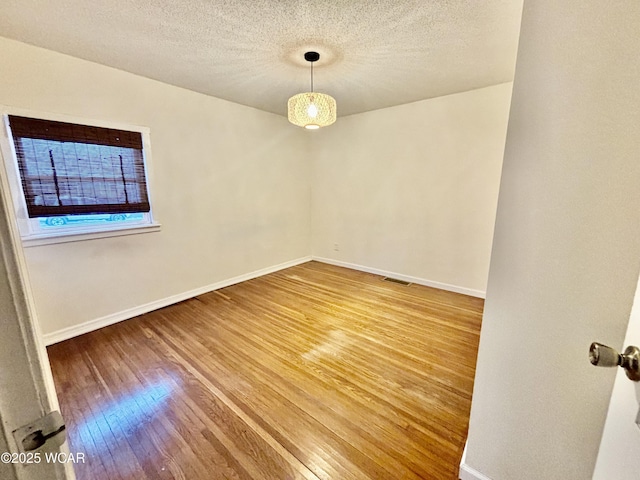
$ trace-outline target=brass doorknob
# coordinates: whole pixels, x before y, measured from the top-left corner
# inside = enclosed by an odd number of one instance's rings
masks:
[[[589,358],[591,363],[596,366],[609,367],[621,366],[625,370],[627,377],[633,381],[640,381],[640,349],[634,346],[630,346],[621,354],[611,347],[595,342],[591,344],[589,351]]]

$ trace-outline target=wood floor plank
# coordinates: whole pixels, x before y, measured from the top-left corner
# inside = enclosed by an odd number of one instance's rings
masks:
[[[255,358],[259,358],[260,352],[256,350],[257,345],[252,345],[248,343],[244,342],[242,338],[238,336],[237,338],[229,337],[227,343],[241,346],[243,351],[248,351],[253,348],[255,350],[253,354]],[[353,368],[349,373],[344,375],[344,381],[339,385],[335,385],[334,389],[336,393],[343,391],[347,391],[352,393],[356,392],[356,387],[353,383],[348,383],[347,377],[353,377],[354,372]],[[364,409],[366,411],[368,405],[371,406],[376,404],[376,399],[369,395],[365,400],[361,402],[361,406],[355,411],[360,412]],[[322,381],[322,378],[316,378],[315,381],[310,382],[303,378],[298,378],[296,382],[304,384],[307,389],[318,383],[318,380]],[[386,412],[384,408],[378,408],[378,411],[369,413],[376,414],[376,418],[380,421]],[[237,368],[242,368],[243,364],[250,365],[250,360],[246,358],[243,362],[239,363]],[[278,365],[277,369],[283,371],[288,368],[283,362],[282,364]],[[322,397],[324,402],[331,400],[329,396],[325,395]],[[286,386],[287,389],[292,391],[295,383]],[[382,378],[378,378],[374,385],[384,380]],[[343,411],[351,411],[348,409],[343,406]],[[325,375],[329,378],[334,378],[335,375],[331,376]],[[394,439],[398,442],[402,437]],[[390,390],[383,389],[384,393]],[[219,334],[222,338],[225,334]],[[267,363],[263,360],[263,366]],[[398,385],[393,385],[394,389]],[[260,338],[265,339],[264,335]],[[443,433],[448,434],[448,431]],[[434,439],[439,441],[439,438]],[[273,381],[272,377],[269,378]]]
[[[402,463],[397,461],[383,449],[379,448],[379,435],[385,436],[385,430],[379,430],[371,434],[372,427],[367,418],[351,414],[351,410],[345,410],[343,405],[336,404],[327,393],[332,393],[330,387],[322,389],[317,388],[318,382],[309,382],[307,378],[301,376],[297,378],[297,382],[291,382],[277,374],[273,369],[268,372],[269,385],[279,391],[287,391],[289,400],[304,411],[316,411],[314,418],[339,436],[347,441],[352,438],[358,438],[358,447],[373,461],[377,461],[382,457],[380,465],[384,467],[390,464],[393,468],[388,472],[391,476],[378,472],[378,478],[397,478],[398,472],[402,473],[401,478],[412,478],[411,473]],[[263,389],[270,388],[264,382],[267,361],[263,361],[263,357],[254,352],[251,358],[240,358],[239,361],[248,369],[243,369],[246,378],[253,386],[259,386]],[[235,345],[242,346],[242,341],[237,339],[230,339]],[[359,411],[367,411],[366,405],[362,405]],[[224,357],[231,352],[219,351]],[[282,364],[275,367],[285,369],[286,365]],[[369,411],[366,416],[374,415],[374,411]],[[306,386],[303,391],[297,384]],[[398,438],[394,437],[397,445]]]
[[[76,467],[78,479],[231,479],[236,480],[455,479],[466,436],[483,305],[483,300],[416,285],[405,286],[385,281],[379,276],[314,262],[307,263],[244,282],[51,346],[49,355],[72,451],[87,453],[87,462]]]

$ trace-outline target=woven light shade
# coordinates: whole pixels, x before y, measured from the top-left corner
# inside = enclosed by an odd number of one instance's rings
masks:
[[[291,123],[308,129],[315,129],[333,124],[336,120],[336,102],[334,98],[326,94],[315,92],[306,92],[292,96],[288,101],[288,118]]]
[[[334,98],[326,94],[315,92],[313,90],[313,64],[320,59],[319,53],[313,51],[309,51],[304,54],[305,61],[310,62],[311,91],[292,96],[288,101],[288,119],[292,124],[303,127],[307,129],[316,129],[333,124],[336,120],[336,102]]]

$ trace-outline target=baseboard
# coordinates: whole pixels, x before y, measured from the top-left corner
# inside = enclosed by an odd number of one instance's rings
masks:
[[[481,298],[485,297],[485,292],[406,275],[322,257],[308,256],[238,276],[209,285],[158,300],[139,306],[43,335],[43,340],[47,346],[126,320],[212,291],[298,265],[313,260],[320,262],[352,269],[383,276],[388,276],[409,282]]]
[[[492,480],[486,476],[474,469],[465,464],[461,464],[459,474],[459,480]]]
[[[47,346],[132,318],[203,294],[229,286],[301,264],[313,260],[310,256],[297,259],[238,276],[212,284],[155,301],[99,318],[43,335],[43,340]]]
[[[383,276],[386,276],[413,283],[466,295],[481,298],[485,298],[485,292],[480,290],[476,290],[458,286],[406,275],[397,273],[350,263],[322,257],[312,256],[312,260],[333,265],[352,269]]]
[[[491,480],[490,478],[484,475],[472,468],[466,464],[467,442],[465,445],[461,461],[459,473],[459,480]]]

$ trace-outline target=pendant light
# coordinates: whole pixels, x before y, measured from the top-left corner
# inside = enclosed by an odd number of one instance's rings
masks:
[[[288,101],[288,119],[292,124],[303,127],[307,129],[317,129],[321,127],[330,125],[336,121],[336,103],[334,98],[329,95],[313,91],[313,63],[317,61],[320,57],[319,53],[311,51],[304,53],[304,57],[311,65],[311,91],[292,96]]]

